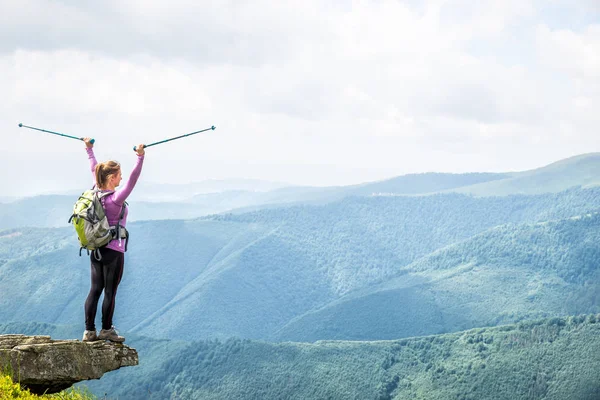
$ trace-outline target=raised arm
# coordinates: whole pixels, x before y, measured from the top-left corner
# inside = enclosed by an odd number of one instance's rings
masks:
[[[97,163],[93,150],[93,143],[90,142],[92,138],[90,138],[85,137],[84,141],[86,145],[86,152],[87,152],[90,163],[91,172],[93,177],[93,182],[95,186],[97,183],[96,181],[95,170]]]
[[[141,173],[145,153],[143,144],[137,146],[136,150],[137,156],[137,160],[129,178],[124,186],[120,189],[116,191],[114,195],[113,200],[116,204],[121,205],[123,204],[134,188]]]

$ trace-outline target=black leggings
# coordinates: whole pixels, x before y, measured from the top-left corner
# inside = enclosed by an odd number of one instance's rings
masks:
[[[85,303],[85,322],[86,330],[95,331],[95,320],[98,302],[103,290],[104,290],[104,298],[102,306],[102,329],[111,329],[114,312],[117,289],[122,277],[124,266],[124,254],[120,252],[102,247],[101,252],[102,259],[98,262],[92,253],[90,257],[91,261],[91,288]]]

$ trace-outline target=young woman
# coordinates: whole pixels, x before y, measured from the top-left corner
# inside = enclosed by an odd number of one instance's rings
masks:
[[[85,330],[82,341],[109,340],[115,342],[124,342],[126,338],[119,336],[112,323],[114,312],[117,289],[122,277],[124,266],[124,254],[126,247],[126,239],[114,238],[106,246],[101,248],[101,259],[97,260],[93,253],[90,257],[91,263],[91,288],[85,303]],[[136,146],[137,161],[129,179],[123,187],[116,190],[122,179],[120,165],[114,161],[109,161],[102,163],[97,163],[90,138],[84,138],[87,152],[95,185],[102,191],[111,191],[112,193],[102,198],[104,209],[110,226],[116,226],[119,222],[122,208],[125,207],[123,216],[120,222],[121,227],[125,227],[128,212],[125,201],[132,191],[141,173],[145,153],[143,144]],[[95,320],[98,302],[103,290],[104,298],[102,306],[102,328],[98,334],[96,333]]]

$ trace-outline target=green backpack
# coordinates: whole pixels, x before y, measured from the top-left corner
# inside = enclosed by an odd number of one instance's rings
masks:
[[[115,192],[113,191],[101,191],[95,187],[82,193],[74,205],[73,212],[68,222],[73,224],[80,244],[80,256],[83,249],[93,252],[97,260],[101,260],[99,248],[108,244],[112,239],[128,237],[126,229],[120,225],[122,219],[124,214],[126,203],[122,207],[117,227],[108,226],[109,225],[101,199]]]

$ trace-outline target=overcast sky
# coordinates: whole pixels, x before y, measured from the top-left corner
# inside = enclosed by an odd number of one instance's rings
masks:
[[[0,0],[0,150],[2,187],[0,197],[22,195],[85,186],[89,181],[86,156],[81,142],[18,127],[18,123],[79,136],[95,137],[98,160],[115,159],[121,162],[126,177],[135,158],[132,145],[149,143],[216,125],[218,129],[148,149],[142,179],[147,182],[183,183],[208,179],[252,178],[308,185],[338,185],[377,180],[409,173],[509,171],[533,169],[573,155],[600,151],[600,0],[485,0],[267,1],[120,0],[84,1]]]

